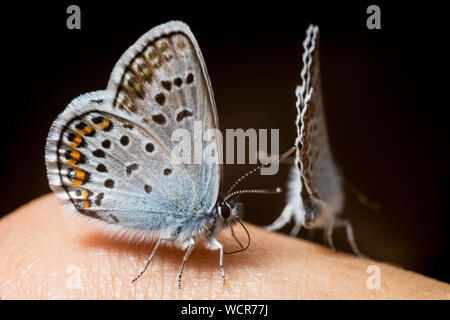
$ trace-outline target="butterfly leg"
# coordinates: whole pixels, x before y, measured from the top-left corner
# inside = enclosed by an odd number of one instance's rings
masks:
[[[328,244],[333,251],[336,251],[336,249],[334,245],[332,236],[333,234],[334,228],[338,226],[335,225],[336,220],[334,217],[331,221],[330,225],[324,230],[324,241],[328,243]]]
[[[195,244],[194,240],[192,239],[189,240],[189,245],[183,258],[182,264],[178,275],[178,288],[181,288],[181,281],[182,275],[184,268],[186,262]]]
[[[226,280],[223,264],[223,248],[222,244],[217,241],[217,239],[213,238],[209,238],[209,240],[213,247],[215,247],[220,253],[219,263],[221,270],[223,282],[224,285]]]
[[[273,231],[278,230],[285,226],[291,220],[293,212],[293,209],[290,203],[288,203],[283,210],[279,217],[271,224],[265,227],[265,229],[269,231]]]
[[[335,227],[339,227],[344,226],[346,229],[347,238],[355,255],[359,257],[367,258],[367,256],[361,253],[356,244],[354,237],[353,229],[350,222],[347,220],[339,218],[336,218],[336,222]]]
[[[295,237],[296,236],[297,236],[300,231],[302,226],[303,226],[303,222],[300,216],[300,215],[296,214],[298,215],[294,215],[294,219],[295,223],[294,227],[291,230],[290,235]]]
[[[156,252],[158,248],[163,240],[173,241],[176,238],[174,237],[169,237],[165,238],[160,238],[157,243],[146,263],[144,269],[140,272],[138,276],[135,277],[132,281],[133,284],[136,281],[144,274],[148,267]]]

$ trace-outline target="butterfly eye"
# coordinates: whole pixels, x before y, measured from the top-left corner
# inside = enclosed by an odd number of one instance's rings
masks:
[[[220,213],[223,219],[225,220],[229,218],[231,214],[231,210],[230,210],[229,206],[224,203],[220,203]]]

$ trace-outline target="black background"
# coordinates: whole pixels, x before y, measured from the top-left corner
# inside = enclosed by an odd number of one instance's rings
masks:
[[[447,54],[445,43],[448,39],[444,8],[428,3],[419,7],[407,2],[394,5],[381,2],[360,2],[332,4],[325,2],[261,2],[249,3],[228,1],[220,3],[170,2],[113,2],[61,1],[57,4],[17,3],[2,8],[2,76],[6,83],[2,87],[0,216],[49,191],[45,173],[44,152],[45,140],[51,123],[71,100],[82,93],[105,88],[112,68],[122,53],[147,30],[166,21],[179,19],[189,24],[202,49],[214,91],[222,128],[280,128],[281,150],[289,149],[295,138],[295,87],[299,82],[303,38],[309,22],[319,25],[321,33],[321,58],[323,93],[331,145],[336,159],[345,177],[372,199],[382,204],[378,212],[360,206],[350,192],[343,215],[352,221],[357,242],[364,253],[378,260],[396,263],[406,268],[449,282],[449,207],[448,203],[449,159],[447,107]],[[246,221],[261,225],[271,223],[283,208],[285,195],[267,196],[249,195],[242,198],[246,205]],[[285,186],[289,166],[282,166],[277,176],[252,176],[242,186],[253,187]],[[368,30],[366,9],[371,3],[381,6],[382,30]],[[72,3],[81,7],[81,30],[68,30],[66,9]],[[228,165],[225,170],[225,187],[252,167],[243,165]],[[343,230],[335,232],[337,248],[349,251]],[[314,240],[321,241],[321,232],[317,232]]]

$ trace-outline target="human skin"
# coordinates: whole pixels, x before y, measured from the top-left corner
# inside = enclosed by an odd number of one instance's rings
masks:
[[[140,272],[155,243],[134,243],[121,239],[110,238],[96,225],[90,224],[87,218],[64,214],[54,195],[50,194],[37,199],[13,212],[0,220],[0,298],[5,299],[236,299],[450,299],[450,285],[394,266],[333,251],[325,247],[246,224],[251,236],[251,245],[247,251],[223,257],[227,283],[222,284],[218,252],[205,249],[200,242],[194,249],[185,266],[181,290],[177,286],[177,277],[183,255],[181,250],[165,245],[161,245],[144,276],[132,285],[131,280]],[[227,250],[235,249],[237,245],[228,233],[223,231],[219,239]],[[247,239],[244,231],[238,227],[236,231],[239,239]],[[379,270],[380,284],[378,289],[374,280],[376,275],[373,270]]]

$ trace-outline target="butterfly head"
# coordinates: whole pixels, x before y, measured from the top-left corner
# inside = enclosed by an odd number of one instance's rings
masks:
[[[246,178],[261,168],[270,164],[275,161],[281,161],[286,158],[296,150],[296,147],[292,147],[278,159],[271,160],[258,166],[258,167],[248,172],[235,181],[235,182],[228,190],[226,194],[223,198],[220,198],[215,207],[215,211],[218,216],[213,227],[213,232],[217,232],[223,228],[230,227],[233,236],[236,241],[241,247],[242,249],[231,252],[223,252],[229,254],[240,252],[246,250],[250,244],[250,234],[244,225],[241,221],[243,213],[243,205],[237,200],[240,194],[256,193],[261,194],[277,194],[282,192],[281,188],[271,189],[249,189],[233,191],[236,186]],[[236,237],[232,226],[237,223],[240,224],[246,232],[248,237],[248,244],[244,248]]]
[[[241,222],[243,214],[243,204],[239,202],[239,197],[237,194],[234,198],[228,197],[220,198],[215,207],[215,215],[216,213],[215,225],[213,228],[217,233],[218,231],[229,227],[231,229],[231,233],[233,237],[240,247],[240,249],[228,252],[224,251],[225,254],[231,254],[241,252],[245,250],[249,247],[250,243],[250,235],[244,224]],[[237,223],[240,224],[247,234],[248,240],[247,244],[245,248],[236,236],[233,226]]]
[[[230,226],[238,222],[242,217],[243,211],[243,207],[242,203],[240,203],[235,199],[229,199],[225,200],[220,200],[216,205],[216,211],[218,215],[219,219],[220,219],[224,226]]]
[[[208,229],[206,233],[207,237],[215,236],[215,235],[219,234],[222,230],[230,228],[233,235],[234,233],[233,226],[237,223],[242,224],[241,220],[243,215],[243,204],[239,202],[237,198],[227,199],[220,196],[211,214],[208,225]]]

